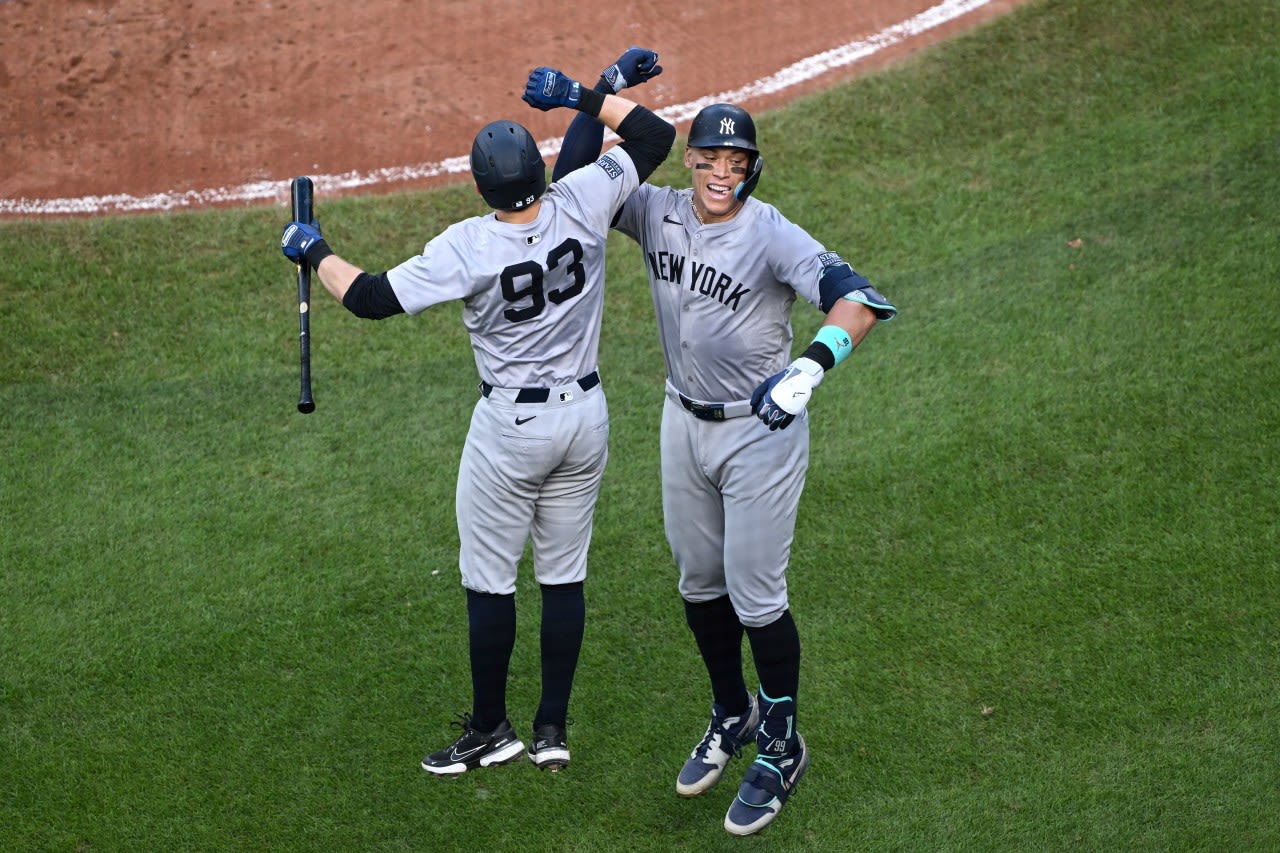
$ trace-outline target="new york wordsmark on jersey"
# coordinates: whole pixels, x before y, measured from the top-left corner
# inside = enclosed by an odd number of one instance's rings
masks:
[[[618,147],[549,186],[535,221],[521,225],[499,222],[492,213],[458,222],[427,243],[421,254],[388,271],[389,281],[406,313],[416,314],[430,306],[456,299],[464,301],[463,322],[469,332],[479,377],[497,387],[516,388],[566,386],[597,367],[604,288],[604,248],[611,219],[638,184],[635,167],[626,151]]]
[[[616,227],[643,247],[669,379],[678,391],[697,400],[721,402],[747,399],[763,379],[784,368],[791,359],[792,331],[788,315],[797,295],[817,306],[819,302],[819,273],[835,256],[804,230],[787,220],[775,207],[750,196],[735,217],[723,223],[699,224],[691,205],[692,190],[644,185],[626,202]]]

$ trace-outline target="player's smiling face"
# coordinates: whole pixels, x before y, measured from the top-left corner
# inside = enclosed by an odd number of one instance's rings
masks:
[[[750,163],[750,153],[742,149],[724,147],[720,148],[685,148],[685,165],[692,170],[693,197],[695,209],[704,223],[727,220],[737,213],[740,203],[733,193],[747,176]]]

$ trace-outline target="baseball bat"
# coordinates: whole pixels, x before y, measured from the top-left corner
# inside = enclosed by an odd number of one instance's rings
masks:
[[[315,408],[311,384],[310,337],[309,321],[311,272],[309,264],[304,261],[297,269],[300,363],[300,395],[297,406],[299,412],[305,414],[313,412]],[[313,211],[313,183],[309,177],[295,177],[291,183],[292,216],[295,221],[310,223],[314,220]]]

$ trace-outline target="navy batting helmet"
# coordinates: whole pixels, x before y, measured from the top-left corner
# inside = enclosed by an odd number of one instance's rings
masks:
[[[514,121],[500,120],[486,125],[475,137],[471,153],[471,169],[477,188],[491,208],[503,210],[523,209],[538,199],[546,189],[546,177],[545,164],[533,138],[523,126]]]
[[[718,103],[702,108],[694,118],[691,125],[687,145],[692,148],[709,148],[728,147],[742,149],[750,152],[750,164],[747,177],[735,190],[735,197],[743,201],[749,196],[758,183],[763,167],[763,160],[756,142],[756,131],[753,119],[744,109],[730,104]]]
[[[690,127],[688,146],[698,148],[733,147],[758,153],[755,125],[750,115],[742,108],[729,104],[719,103],[707,106],[698,112]]]

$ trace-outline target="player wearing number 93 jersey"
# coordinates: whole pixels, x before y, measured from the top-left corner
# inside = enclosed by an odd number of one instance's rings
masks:
[[[332,252],[315,223],[290,222],[280,241],[286,258],[313,265],[326,289],[356,316],[378,319],[401,313],[415,314],[440,303],[460,299],[481,387],[462,452],[456,490],[461,579],[466,592],[473,696],[472,711],[460,715],[461,734],[450,746],[426,756],[421,766],[435,775],[452,775],[517,759],[525,749],[507,717],[506,682],[516,634],[516,569],[527,542],[532,542],[534,570],[542,592],[542,695],[533,719],[529,757],[538,767],[556,769],[568,764],[567,707],[584,631],[584,581],[595,506],[607,457],[608,413],[597,362],[604,293],[604,259],[610,222],[630,195],[665,158],[675,137],[674,127],[632,101],[586,89],[554,69],[542,67],[529,75],[523,100],[541,110],[567,106],[598,118],[624,140],[617,148],[547,189],[545,164],[526,128],[513,121],[495,121],[477,133],[470,160],[477,189],[495,211],[456,223],[426,243],[422,253],[381,274],[370,274]],[[432,419],[431,395],[441,393],[438,378],[423,376],[423,417]]]

